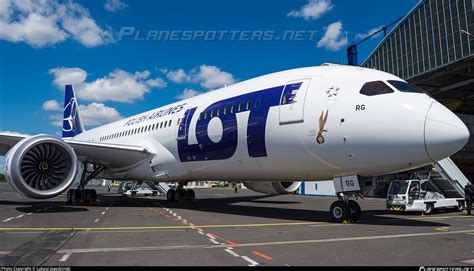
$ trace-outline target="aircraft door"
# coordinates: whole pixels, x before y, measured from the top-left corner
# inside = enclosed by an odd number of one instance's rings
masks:
[[[285,87],[282,92],[280,100],[279,111],[279,121],[280,125],[290,124],[295,123],[303,122],[304,116],[304,107],[307,90],[309,86],[311,79],[307,78],[303,79],[293,80],[286,83]]]
[[[188,107],[183,110],[185,112],[181,119],[180,120],[177,126],[177,138],[175,139],[179,140],[186,139],[187,137],[187,132],[186,127],[188,127],[190,120],[191,122],[192,115],[189,113],[191,112],[190,107]]]

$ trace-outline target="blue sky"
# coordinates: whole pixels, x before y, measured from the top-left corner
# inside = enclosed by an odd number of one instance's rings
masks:
[[[0,130],[32,134],[39,133],[57,134],[60,130],[63,84],[73,82],[87,127],[98,125],[160,106],[176,100],[257,76],[286,69],[316,65],[326,62],[346,63],[345,44],[406,14],[419,0],[358,0],[335,0],[253,1],[209,0],[203,1],[181,0],[154,1],[148,0],[40,1],[35,0],[27,1],[5,0],[0,5]],[[312,39],[306,37],[301,40],[232,40],[228,37],[218,40],[136,40],[133,35],[118,36],[125,28],[140,32],[139,39],[143,38],[152,31],[191,31],[195,35],[201,31],[274,31],[275,36],[288,31],[316,31]],[[365,58],[382,38],[378,37],[359,46],[359,63]]]

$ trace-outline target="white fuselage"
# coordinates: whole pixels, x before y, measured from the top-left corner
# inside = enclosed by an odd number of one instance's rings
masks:
[[[288,181],[331,179],[336,176],[355,175],[367,176],[399,171],[423,166],[448,156],[457,151],[465,144],[467,129],[454,114],[425,94],[399,91],[386,80],[404,81],[397,77],[380,71],[356,67],[330,65],[289,70],[255,78],[114,122],[82,133],[73,138],[77,140],[147,147],[156,156],[131,167],[107,170],[102,177],[117,179],[179,181],[201,180]],[[364,83],[382,80],[392,89],[393,93],[370,96],[359,93]]]

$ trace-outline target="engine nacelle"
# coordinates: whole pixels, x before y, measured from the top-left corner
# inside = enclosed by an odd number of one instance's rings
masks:
[[[36,135],[24,139],[17,143],[7,154],[5,160],[5,177],[8,182],[16,191],[24,194],[29,197],[37,199],[42,199],[54,197],[62,193],[71,185],[75,178],[77,171],[77,157],[73,149],[66,143],[62,139],[47,135]]]
[[[261,181],[253,181],[251,182],[243,182],[246,187],[251,190],[257,192],[270,195],[274,195],[287,194],[293,193],[301,186],[301,182],[283,182]]]

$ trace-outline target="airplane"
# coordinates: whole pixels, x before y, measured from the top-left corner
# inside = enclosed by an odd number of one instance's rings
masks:
[[[356,221],[360,218],[361,209],[358,203],[350,198],[359,192],[358,177],[374,176],[418,168],[450,156],[461,149],[469,140],[469,132],[466,126],[454,113],[426,94],[397,76],[373,69],[326,63],[319,66],[300,68],[273,73],[244,81],[91,129],[86,131],[81,121],[77,100],[71,85],[65,85],[63,137],[41,134],[31,136],[9,133],[0,133],[0,155],[5,155],[5,177],[14,190],[31,198],[42,199],[54,197],[68,190],[67,199],[97,198],[95,190],[84,188],[92,178],[161,182],[178,182],[178,188],[168,190],[167,199],[173,201],[186,197],[196,198],[193,190],[184,188],[187,182],[196,180],[241,181],[251,190],[271,195],[294,193],[304,181],[333,179],[338,197],[329,210],[332,222]],[[78,189],[69,189],[83,165]]]

